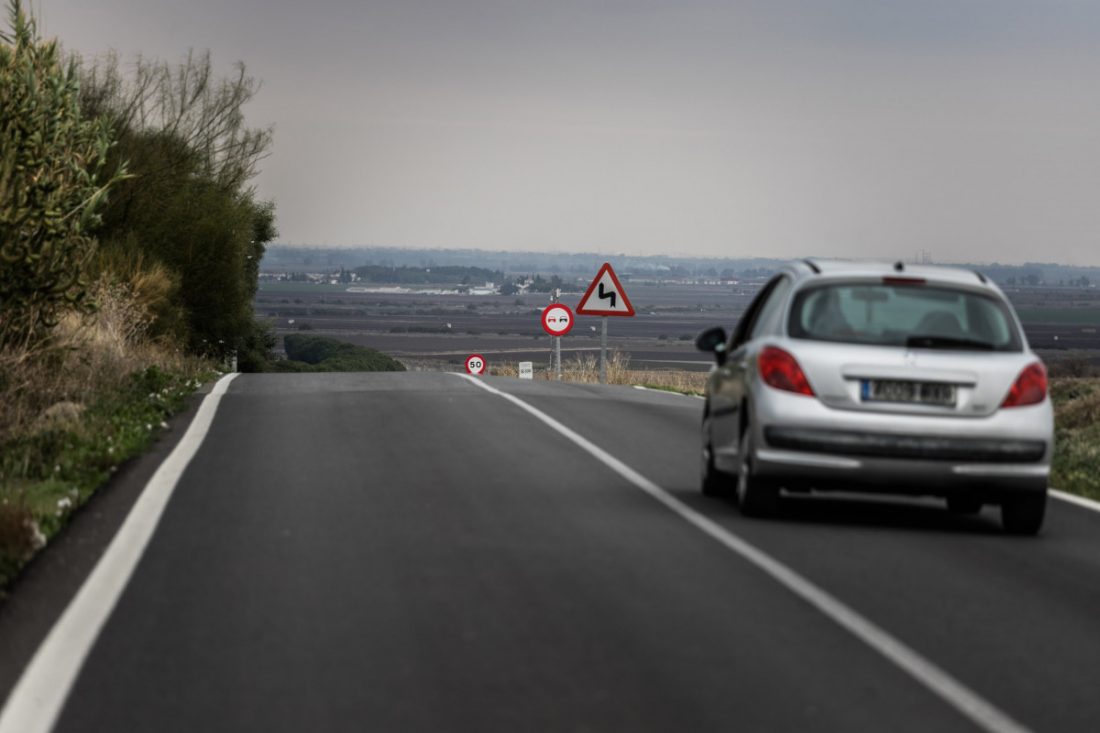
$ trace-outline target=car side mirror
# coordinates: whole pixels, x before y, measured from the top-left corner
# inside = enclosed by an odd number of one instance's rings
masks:
[[[717,361],[720,366],[725,363],[726,357],[726,349],[727,335],[725,330],[720,326],[705,330],[696,337],[695,342],[696,347],[701,351],[713,353]]]

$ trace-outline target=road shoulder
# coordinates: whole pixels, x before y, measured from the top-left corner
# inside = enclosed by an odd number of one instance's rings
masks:
[[[34,654],[97,563],[152,476],[182,438],[204,399],[214,386],[213,380],[192,395],[187,408],[168,420],[169,426],[147,452],[123,464],[115,475],[72,517],[68,526],[26,566],[20,576],[9,586],[7,598],[0,600],[0,701],[5,701]]]

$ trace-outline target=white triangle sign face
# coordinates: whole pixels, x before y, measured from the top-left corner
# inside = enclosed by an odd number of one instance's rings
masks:
[[[594,316],[635,316],[635,311],[622,286],[609,263],[604,263],[585,293],[575,311],[578,314]]]

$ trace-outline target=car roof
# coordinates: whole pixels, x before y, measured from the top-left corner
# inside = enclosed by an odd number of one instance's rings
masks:
[[[861,260],[829,260],[808,258],[798,263],[797,271],[805,280],[811,280],[816,277],[853,277],[857,278],[900,277],[919,277],[931,282],[966,285],[972,287],[985,287],[991,290],[997,290],[996,286],[987,278],[976,270],[955,267],[935,265],[919,265],[896,262]]]

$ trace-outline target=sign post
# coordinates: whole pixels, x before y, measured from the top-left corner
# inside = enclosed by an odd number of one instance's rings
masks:
[[[600,371],[599,379],[601,384],[606,384],[607,380],[607,372],[606,361],[608,324],[607,315],[601,318],[601,338],[600,361],[599,363]]]
[[[607,378],[606,354],[607,348],[607,316],[634,317],[635,311],[614,271],[609,263],[604,263],[591,283],[578,305],[576,312],[583,315],[601,316],[600,384],[606,384]]]
[[[556,378],[560,381],[562,376],[560,336],[566,335],[572,328],[574,323],[574,315],[571,309],[563,304],[555,302],[542,311],[542,325],[545,331],[554,338],[554,350],[553,361],[555,362],[552,366],[556,371]]]

